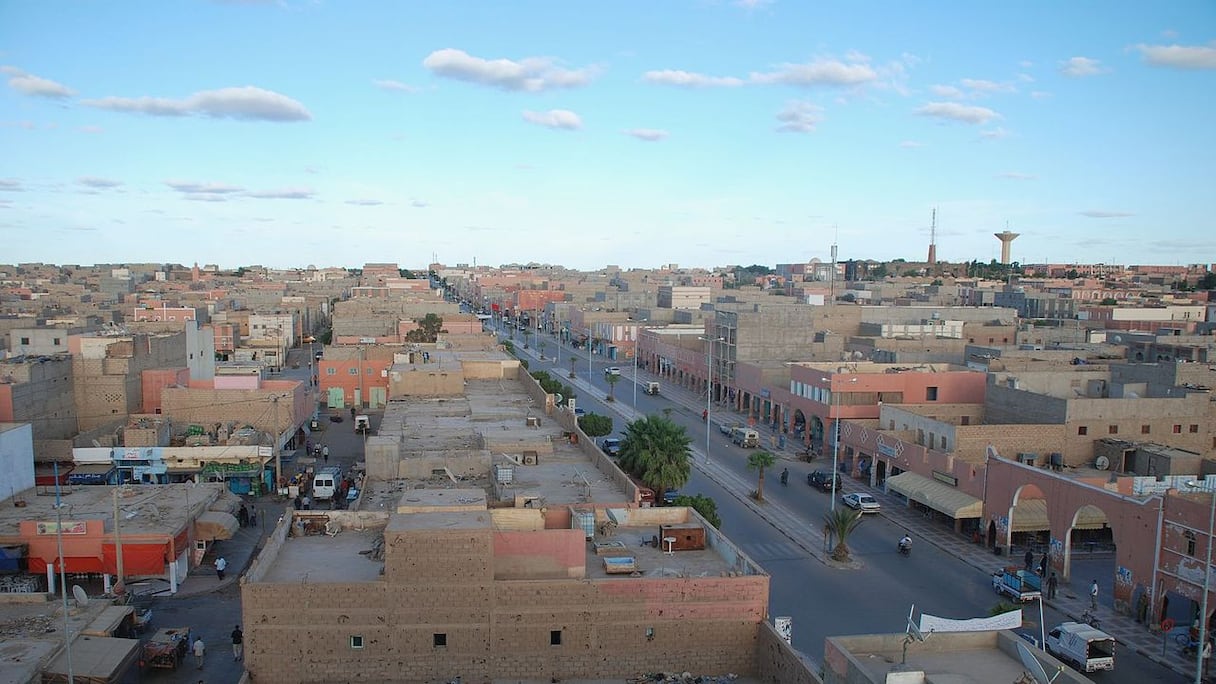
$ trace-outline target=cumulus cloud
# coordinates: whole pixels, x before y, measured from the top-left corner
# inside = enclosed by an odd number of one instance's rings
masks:
[[[823,58],[800,64],[780,64],[775,70],[768,72],[755,72],[751,74],[751,80],[757,83],[810,87],[815,86],[857,86],[878,80],[879,74],[867,63],[868,57],[859,53],[851,53],[846,61]]]
[[[555,109],[544,112],[537,112],[525,110],[522,115],[525,120],[531,123],[555,129],[572,130],[579,130],[583,125],[580,117],[572,111]]]
[[[1060,72],[1066,76],[1073,77],[1084,77],[1098,75],[1106,71],[1099,60],[1094,59],[1081,56],[1076,56],[1060,62]]]
[[[1034,180],[1037,178],[1035,175],[1026,173],[1009,171],[1010,172],[1003,172],[996,175],[996,178],[1004,179],[1025,181]]]
[[[814,131],[818,123],[822,121],[822,108],[812,103],[804,101],[790,101],[781,111],[776,114],[779,124],[776,129],[778,132],[810,133]]]
[[[1119,218],[1134,217],[1134,213],[1119,211],[1093,210],[1084,211],[1078,212],[1080,215],[1097,219]]]
[[[75,91],[57,82],[31,74],[12,66],[1,66],[0,72],[8,75],[8,85],[15,90],[25,95],[55,99],[64,99],[75,95]]]
[[[917,109],[915,113],[920,115],[972,124],[984,124],[991,120],[1001,118],[998,113],[988,108],[983,107],[966,105],[950,102],[930,102]]]
[[[416,93],[419,89],[416,87],[399,81],[388,79],[373,79],[374,86],[383,90],[408,93]]]
[[[353,199],[346,201],[346,204],[358,206],[378,206],[384,203],[382,201],[374,199]]]
[[[664,139],[669,135],[668,131],[659,129],[655,129],[638,128],[624,131],[625,134],[644,141],[651,142],[660,141]]]
[[[561,88],[571,88],[583,86],[590,82],[597,73],[591,66],[581,69],[566,69],[556,65],[555,60],[545,57],[530,57],[517,61],[506,59],[489,60],[471,55],[459,49],[447,48],[432,52],[423,61],[423,66],[438,76],[511,91],[538,92]]]
[[[308,121],[313,118],[303,104],[282,94],[252,86],[245,86],[198,92],[183,99],[148,97],[129,98],[112,96],[93,100],[83,100],[81,104],[105,110],[160,116],[177,117],[195,115],[213,118],[224,118],[238,120],[283,122]]]
[[[930,85],[930,91],[936,96],[954,99],[962,99],[965,95],[959,88],[949,85]]]
[[[712,76],[698,73],[679,70],[652,70],[644,73],[642,79],[649,83],[691,88],[718,87],[735,87],[743,85],[744,81],[740,78],[725,76]]]
[[[316,193],[311,188],[301,187],[288,187],[286,188],[252,191],[245,193],[245,196],[259,199],[311,199]]]
[[[116,188],[124,184],[120,181],[100,177],[90,176],[83,176],[76,179],[76,182],[81,185],[93,188]]]
[[[1136,49],[1142,54],[1145,62],[1153,66],[1192,70],[1216,70],[1216,42],[1207,46],[1155,45],[1137,45]]]
[[[220,183],[169,180],[165,181],[165,185],[179,192],[195,194],[229,194],[242,192],[245,188],[238,186]]]

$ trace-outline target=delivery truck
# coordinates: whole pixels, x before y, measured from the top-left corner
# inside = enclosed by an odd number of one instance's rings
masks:
[[[1007,596],[1020,602],[1025,602],[1041,598],[1041,585],[1039,576],[1033,572],[1012,567],[994,572],[992,576],[992,585],[995,592]]]
[[[1046,650],[1054,656],[1078,670],[1087,673],[1103,670],[1113,670],[1115,641],[1113,637],[1087,624],[1072,622],[1064,622],[1051,630],[1046,637]]]

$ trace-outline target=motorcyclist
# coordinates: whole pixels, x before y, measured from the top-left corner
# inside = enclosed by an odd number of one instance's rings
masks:
[[[780,476],[780,481],[782,485],[788,485],[789,473],[788,468],[785,468],[782,472]]]
[[[905,534],[899,542],[898,547],[901,552],[909,552],[911,547],[912,541],[909,535]]]
[[[702,418],[703,422],[707,421],[708,411],[709,410],[703,410],[702,413]]]

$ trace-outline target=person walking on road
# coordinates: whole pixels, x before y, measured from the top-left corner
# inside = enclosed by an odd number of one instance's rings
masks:
[[[223,581],[225,578],[225,573],[227,566],[227,560],[221,556],[215,560],[215,567],[219,581]]]
[[[241,661],[243,657],[243,632],[241,629],[240,625],[236,625],[231,634],[232,647],[233,651],[233,661]]]
[[[1048,595],[1047,599],[1051,600],[1055,599],[1058,585],[1058,577],[1053,571],[1047,582]]]
[[[196,669],[203,669],[205,650],[205,645],[200,635],[193,643],[192,652],[196,661]]]
[[[1046,577],[1048,569],[1049,563],[1049,557],[1045,552],[1039,564],[1039,573],[1041,577]]]
[[[1099,587],[1095,578],[1092,582],[1090,589],[1091,608],[1096,610],[1097,606]]]
[[[1025,570],[1030,571],[1033,569],[1033,565],[1034,555],[1032,550],[1028,549],[1025,554],[1024,559]]]
[[[322,454],[324,463],[328,463],[329,453],[329,449],[328,445],[324,445],[322,449]]]

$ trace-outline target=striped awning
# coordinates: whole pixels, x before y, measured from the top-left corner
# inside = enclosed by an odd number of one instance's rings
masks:
[[[956,519],[981,518],[984,503],[979,499],[960,491],[956,488],[911,472],[904,472],[887,479],[887,488],[905,496],[910,500],[918,502]]]
[[[1050,529],[1046,499],[1023,499],[1015,506],[1011,523],[1012,532],[1045,531]],[[1097,506],[1085,505],[1077,513],[1074,529],[1101,529],[1107,525],[1109,521],[1106,515]]]

